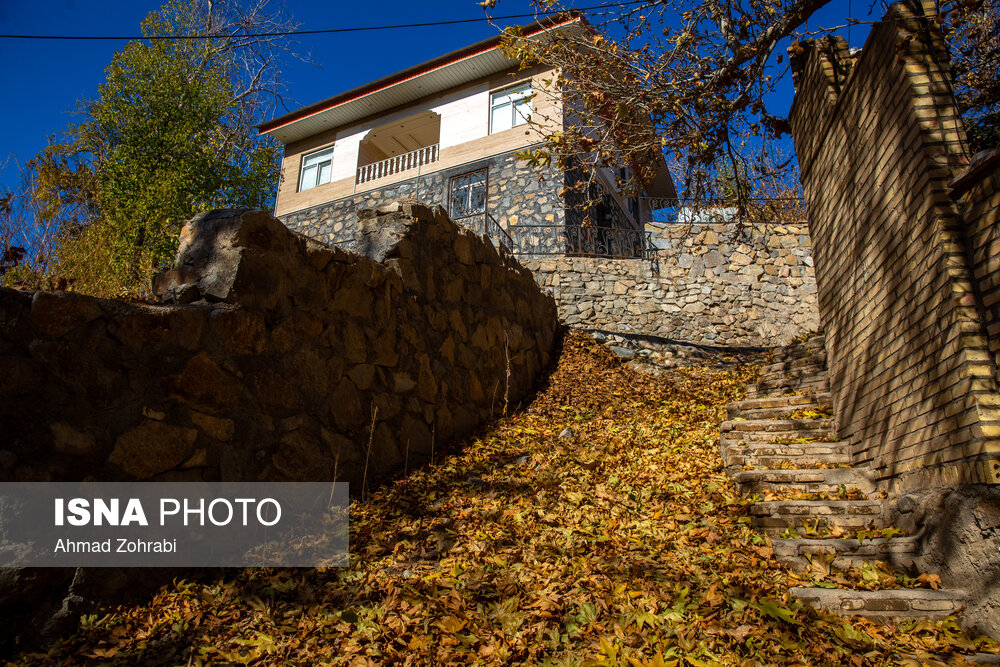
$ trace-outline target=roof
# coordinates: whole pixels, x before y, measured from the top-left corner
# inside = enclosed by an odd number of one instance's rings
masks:
[[[428,95],[440,92],[472,80],[507,70],[518,63],[502,54],[499,48],[502,34],[487,39],[415,66],[262,123],[257,126],[260,132],[274,137],[286,144],[410,103]],[[543,34],[551,30],[582,29],[583,19],[574,12],[540,20],[524,27],[521,34],[528,37]]]

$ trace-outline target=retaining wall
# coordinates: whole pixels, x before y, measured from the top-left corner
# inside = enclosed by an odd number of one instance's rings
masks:
[[[277,219],[258,211],[218,211],[194,219],[183,229],[177,266],[159,282],[159,292],[186,305],[147,305],[101,300],[69,293],[0,291],[0,465],[0,480],[81,480],[92,475],[102,480],[349,481],[359,490],[366,465],[370,479],[429,458],[432,448],[461,436],[527,392],[550,357],[556,325],[554,305],[535,286],[530,274],[481,238],[449,221],[442,209],[397,202],[368,213],[354,246],[369,257],[322,245],[288,231]]]
[[[521,261],[534,275],[539,285],[551,292],[557,304],[560,318],[569,325],[662,337],[687,342],[724,346],[763,346],[787,344],[802,334],[817,330],[819,326],[810,242],[805,225],[770,225],[748,229],[740,236],[734,223],[703,225],[664,225],[655,230],[654,241],[658,249],[654,260],[619,260],[581,257],[527,258]]]

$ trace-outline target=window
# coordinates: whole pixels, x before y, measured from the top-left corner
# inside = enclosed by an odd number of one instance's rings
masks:
[[[307,190],[322,184],[329,183],[331,179],[333,147],[332,147],[303,156],[302,163],[299,191]]]
[[[487,170],[481,170],[454,177],[451,181],[450,212],[452,218],[456,219],[484,213],[486,209],[487,175]]]
[[[490,132],[494,133],[527,123],[531,114],[531,83],[527,82],[491,94]]]

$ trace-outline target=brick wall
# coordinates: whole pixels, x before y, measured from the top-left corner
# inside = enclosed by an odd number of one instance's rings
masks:
[[[884,485],[902,488],[940,484],[997,482],[1000,477],[1000,399],[970,263],[961,213],[949,194],[948,183],[966,167],[964,136],[950,87],[947,49],[933,19],[931,3],[901,2],[890,6],[885,20],[874,27],[861,53],[853,57],[842,40],[809,41],[790,48],[797,90],[791,118],[809,214],[821,318],[825,331],[841,438],[850,439],[856,463],[870,465]]]
[[[993,358],[995,372],[1000,366],[1000,148],[976,155],[969,169],[951,184],[952,196],[959,204],[966,226],[973,273],[982,303],[982,314],[988,335],[989,348]]]

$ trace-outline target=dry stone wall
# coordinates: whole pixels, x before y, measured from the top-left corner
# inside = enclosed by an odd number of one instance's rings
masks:
[[[157,291],[174,304],[157,306],[101,300],[69,293],[0,291],[0,479],[10,481],[103,479],[192,481],[343,480],[360,490],[366,465],[371,480],[428,458],[433,448],[457,438],[526,393],[550,358],[557,322],[553,302],[537,289],[529,272],[480,237],[451,223],[442,209],[396,201],[363,215],[351,254],[292,233],[277,219],[258,211],[217,211],[197,217],[184,227],[176,266],[158,281]]]
[[[753,346],[786,344],[802,334],[818,330],[819,324],[809,235],[804,225],[769,225],[749,229],[740,237],[734,224],[664,225],[655,228],[654,240],[657,250],[654,261],[567,257],[521,260],[534,275],[539,285],[551,292],[558,306],[560,318],[569,325],[718,346]]]

